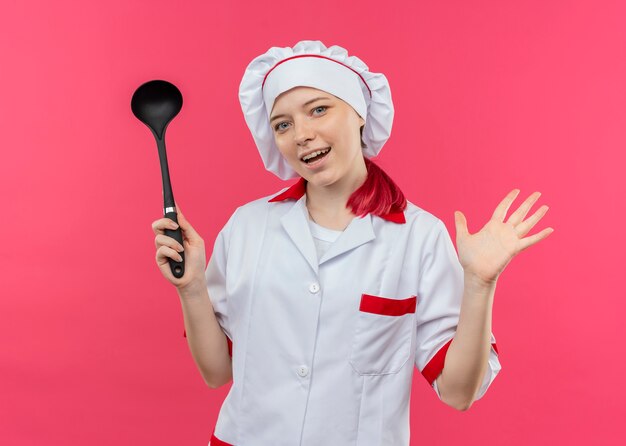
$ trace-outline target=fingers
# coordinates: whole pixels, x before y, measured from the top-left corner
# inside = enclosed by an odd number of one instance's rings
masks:
[[[163,218],[153,222],[153,228],[156,234],[155,241],[155,245],[157,249],[156,256],[156,261],[158,265],[164,265],[168,263],[168,257],[176,261],[182,261],[182,257],[179,253],[184,251],[184,247],[179,242],[173,238],[164,234],[164,229],[167,228],[173,229],[175,223],[168,218]]]
[[[510,206],[517,196],[521,190],[518,189],[514,189],[502,200],[496,208],[491,218],[501,222],[503,222],[507,212]]]
[[[533,245],[550,235],[554,230],[554,229],[550,227],[545,229],[538,233],[520,240],[520,250],[517,252],[520,252]]]
[[[507,223],[511,223],[515,226],[522,222],[524,218],[530,209],[533,205],[538,199],[541,195],[541,193],[537,191],[530,195],[520,206],[508,219]]]
[[[160,234],[155,237],[155,246],[158,250],[162,246],[166,246],[170,248],[179,252],[183,252],[184,248],[180,243],[173,238],[162,234]]]
[[[182,261],[182,257],[177,251],[166,245],[161,245],[158,249],[156,253],[156,258],[157,264],[162,265],[168,263],[168,259],[170,258],[176,261]]]
[[[165,228],[175,230],[180,226],[182,230],[183,228],[180,222],[178,224],[169,218],[165,217],[154,221],[151,226],[155,235],[160,233],[160,235],[164,233]],[[175,206],[178,217],[184,217],[177,202],[175,202]]]
[[[183,235],[183,243],[189,243],[193,245],[203,244],[204,242],[200,236],[186,219],[178,207],[177,210],[178,224],[169,218],[165,217],[154,221],[152,224],[152,229],[156,236],[155,241],[157,248],[162,244],[165,244],[171,247],[171,242],[165,243],[165,239],[159,239],[158,235],[165,235],[165,229],[174,230],[180,227]],[[172,240],[175,241],[172,237],[166,237]]]
[[[549,208],[547,205],[543,205],[530,217],[526,220],[518,224],[514,223],[515,230],[520,238],[525,236],[539,221],[547,212]],[[522,217],[525,216],[525,212]],[[508,222],[511,222],[510,218]]]
[[[457,236],[464,236],[469,235],[469,231],[468,230],[466,217],[464,215],[461,211],[455,211],[454,216],[455,214],[455,223]]]
[[[169,229],[174,230],[178,227],[177,223],[169,218],[164,217],[160,219],[156,220],[152,223],[152,228],[155,235],[164,234],[165,229]]]

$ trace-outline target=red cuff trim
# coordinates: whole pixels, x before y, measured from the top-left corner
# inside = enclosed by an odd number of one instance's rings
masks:
[[[444,367],[445,361],[445,357],[448,349],[452,341],[452,339],[442,347],[440,349],[429,362],[422,371],[422,374],[426,379],[431,386],[442,371]],[[496,343],[492,343],[492,348],[498,353]]]
[[[232,359],[232,341],[227,337],[228,348],[229,354],[231,357]]]
[[[210,440],[209,444],[212,446],[235,446],[218,439],[213,433]]]
[[[448,349],[453,339],[452,339],[439,349],[439,350],[423,369],[421,373],[426,379],[431,386],[444,368],[445,358]]]

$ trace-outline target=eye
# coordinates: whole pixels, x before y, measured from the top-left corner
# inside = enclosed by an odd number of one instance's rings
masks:
[[[274,130],[277,131],[283,130],[286,128],[284,127],[279,127],[283,124],[287,124],[287,122],[280,122],[274,126]]]
[[[324,111],[327,111],[325,110],[329,107],[325,106],[319,106],[313,109],[313,111],[315,111],[321,109]]]

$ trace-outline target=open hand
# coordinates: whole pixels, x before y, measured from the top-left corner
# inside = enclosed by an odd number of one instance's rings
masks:
[[[494,283],[512,258],[525,249],[535,244],[553,232],[553,228],[547,228],[532,236],[524,237],[534,227],[545,214],[549,208],[545,205],[541,206],[532,216],[525,220],[524,218],[532,206],[540,198],[541,193],[535,192],[529,196],[511,216],[504,222],[508,209],[519,193],[520,189],[514,189],[502,200],[495,210],[491,218],[479,232],[472,234],[468,232],[466,219],[462,212],[455,211],[456,243],[460,262],[466,272],[487,283]]]

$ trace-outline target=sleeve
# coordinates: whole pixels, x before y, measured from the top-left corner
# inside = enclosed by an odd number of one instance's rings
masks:
[[[445,356],[455,334],[459,318],[464,288],[464,280],[463,269],[458,259],[453,243],[443,222],[439,218],[427,237],[422,255],[418,289],[418,294],[415,365],[432,387],[441,400],[441,396],[435,381],[444,368]],[[483,382],[475,398],[476,401],[483,396],[501,368],[499,361],[495,338],[492,332],[491,337],[492,348],[489,355],[488,366]]]
[[[236,211],[218,234],[215,240],[213,250],[205,272],[205,277],[208,293],[217,321],[227,337],[229,353],[232,358],[232,334],[229,322],[227,284],[227,265],[228,251],[230,236],[234,222]]]

